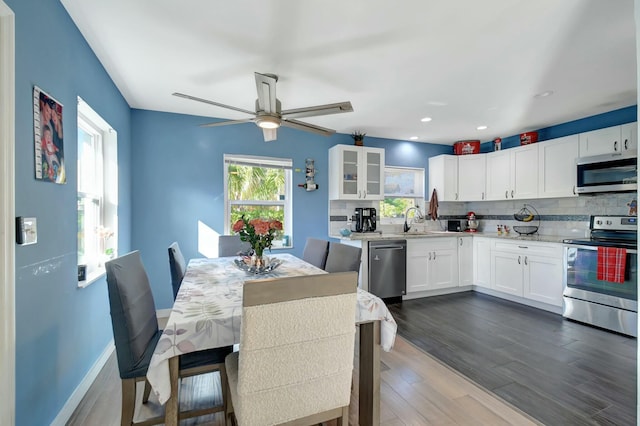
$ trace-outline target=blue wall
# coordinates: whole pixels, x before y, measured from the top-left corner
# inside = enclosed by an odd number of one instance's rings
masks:
[[[16,247],[16,424],[21,425],[46,425],[52,421],[112,338],[106,283],[102,280],[84,289],[77,288],[77,233],[76,194],[77,96],[81,96],[118,131],[120,252],[127,251],[130,246],[131,211],[130,168],[130,109],[125,101],[79,32],[59,1],[25,0],[5,0],[15,14],[16,44],[16,137],[15,172],[16,216],[37,217],[38,241],[35,245]],[[63,104],[64,154],[68,183],[61,185],[35,180],[34,159],[33,88],[35,84]]]

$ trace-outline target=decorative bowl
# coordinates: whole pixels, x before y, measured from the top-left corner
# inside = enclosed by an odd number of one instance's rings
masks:
[[[339,230],[339,231],[341,235],[346,237],[351,235],[351,231],[350,230],[346,228],[343,228]]]
[[[257,275],[269,273],[279,267],[283,262],[282,260],[274,258],[270,258],[263,256],[263,265],[257,265],[253,264],[250,256],[245,256],[238,259],[234,259],[234,264],[240,269],[248,273]]]
[[[516,232],[521,235],[528,235],[536,233],[538,230],[538,226],[513,226],[512,229]]]

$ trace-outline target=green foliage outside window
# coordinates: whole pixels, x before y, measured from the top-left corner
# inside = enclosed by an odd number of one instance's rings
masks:
[[[255,202],[263,201],[272,202],[282,201],[285,190],[285,169],[256,167],[234,164],[228,164],[228,198],[231,204],[230,230],[234,223],[244,215],[248,219],[260,218],[281,221],[284,225],[284,202],[275,205],[266,203],[263,205]]]
[[[403,218],[405,213],[408,208],[415,206],[415,198],[388,197],[380,202],[380,211],[379,216],[383,218]]]

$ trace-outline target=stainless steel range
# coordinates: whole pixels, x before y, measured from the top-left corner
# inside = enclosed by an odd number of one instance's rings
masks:
[[[590,220],[590,238],[583,240],[564,240],[564,312],[562,316],[581,322],[637,337],[637,216],[592,216]],[[609,247],[624,248],[626,252],[626,260],[624,270],[624,282],[620,283],[598,279],[598,247]]]

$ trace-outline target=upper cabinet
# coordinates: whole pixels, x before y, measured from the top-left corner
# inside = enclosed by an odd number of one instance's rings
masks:
[[[486,154],[486,199],[491,200],[522,199],[536,198],[538,194],[538,147],[536,143],[519,147]]]
[[[637,150],[637,122],[605,128],[579,134],[579,156],[583,157],[615,153],[621,153],[628,150]]]
[[[576,165],[575,161],[579,154],[579,135],[576,134],[539,143],[538,146],[538,198],[567,197],[577,196],[576,189]]]
[[[439,201],[459,201],[458,186],[458,156],[452,155],[439,155],[434,157],[429,157],[429,185],[427,197],[430,199],[434,189],[436,189],[437,195]]]
[[[384,149],[350,145],[337,145],[329,149],[329,198],[333,200],[380,200],[384,198]]]
[[[464,155],[458,156],[458,192],[460,201],[477,201],[486,200],[486,190],[485,186],[486,178],[486,156],[482,154],[477,154],[473,155]]]

